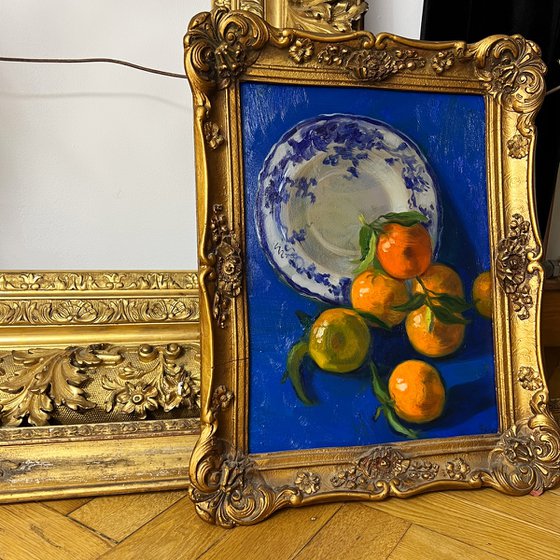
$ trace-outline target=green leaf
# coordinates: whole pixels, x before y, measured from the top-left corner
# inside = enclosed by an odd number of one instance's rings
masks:
[[[404,304],[399,305],[395,306],[391,306],[394,311],[409,312],[416,310],[425,304],[426,298],[425,294],[415,294],[409,301]]]
[[[461,313],[468,310],[472,307],[464,298],[443,293],[439,294],[435,294],[429,297],[434,299],[436,304],[444,307],[452,313]]]
[[[389,394],[382,381],[378,374],[377,369],[374,363],[370,361],[369,365],[371,373],[371,378],[373,391],[376,397],[382,405],[390,405],[392,401]]]
[[[297,396],[304,404],[309,405],[315,404],[307,395],[304,389],[301,371],[301,367],[303,360],[307,354],[308,350],[308,345],[307,341],[302,340],[293,345],[288,354],[287,360],[286,373],[283,379],[289,378]]]
[[[361,273],[365,271],[373,262],[375,258],[376,251],[377,245],[377,236],[371,229],[372,233],[369,242],[369,247],[365,257],[359,265],[354,271],[356,275]]]
[[[365,259],[368,254],[370,247],[370,243],[373,232],[369,226],[365,225],[360,228],[359,237],[359,242],[361,253],[361,260]]]
[[[467,324],[470,322],[459,314],[453,313],[444,307],[436,304],[432,302],[429,306],[436,318],[440,321],[447,324]]]
[[[373,421],[377,421],[383,411],[383,406],[380,405],[376,410],[376,411],[373,417]]]
[[[417,211],[407,211],[398,213],[392,212],[383,215],[379,217],[382,218],[388,223],[396,223],[402,225],[406,227],[410,227],[415,225],[419,223],[425,223],[429,221],[427,217],[421,213]]]
[[[415,439],[419,436],[418,432],[410,429],[403,425],[396,414],[393,409],[388,406],[384,406],[383,409],[388,422],[391,428],[397,432],[411,439]]]
[[[298,309],[295,313],[303,328],[306,330],[310,329],[310,328],[313,324],[314,320],[311,316],[304,312],[299,310]]]
[[[363,311],[355,310],[367,323],[374,327],[379,327],[387,331],[391,331],[391,327],[386,323],[374,315]]]

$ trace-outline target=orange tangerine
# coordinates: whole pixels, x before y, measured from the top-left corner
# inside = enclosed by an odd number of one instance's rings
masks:
[[[326,371],[341,373],[353,371],[362,365],[367,357],[371,339],[369,328],[356,311],[343,308],[332,308],[321,313],[312,326],[310,331],[308,352],[311,357],[320,368]]]
[[[389,379],[388,386],[390,396],[394,403],[395,413],[401,418],[409,422],[418,423],[428,422],[437,418],[442,414],[446,400],[445,389],[440,375],[437,369],[424,361],[416,360],[407,360],[396,366]]]
[[[462,297],[464,296],[463,284],[458,274],[448,266],[440,263],[432,263],[429,267],[420,277],[427,289],[437,293],[442,293]],[[412,293],[423,293],[423,288],[415,278],[412,283]]]
[[[408,337],[412,345],[416,351],[426,356],[433,357],[442,357],[453,353],[462,345],[465,331],[465,324],[451,324],[445,323],[437,319],[430,308],[424,305],[410,313],[406,319],[405,326]]]
[[[424,226],[420,224],[407,227],[396,223],[388,223],[383,226],[383,232],[379,235],[376,252],[377,258],[385,271],[395,278],[403,280],[415,277],[424,273],[431,263],[432,252],[431,239],[428,232]]]
[[[478,312],[482,315],[488,318],[492,318],[493,311],[492,282],[491,272],[487,271],[480,274],[475,280],[472,291],[473,302]]]
[[[391,277],[378,270],[368,269],[357,276],[352,283],[351,292],[351,302],[354,309],[373,315],[392,328],[404,320],[407,313],[393,310],[392,307],[405,304],[409,298],[404,282]]]

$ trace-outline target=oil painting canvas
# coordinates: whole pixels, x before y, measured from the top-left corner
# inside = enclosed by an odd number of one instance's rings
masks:
[[[375,90],[245,83],[240,86],[244,152],[248,297],[250,344],[250,380],[249,448],[252,453],[338,446],[359,446],[413,439],[492,433],[498,432],[494,372],[485,152],[485,110],[483,96],[431,93],[407,93]]]

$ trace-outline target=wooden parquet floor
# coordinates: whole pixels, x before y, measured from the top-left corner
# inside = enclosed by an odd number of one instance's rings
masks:
[[[510,498],[489,490],[467,492],[449,492],[426,495],[405,500],[394,499],[381,503],[353,503],[333,504],[282,511],[260,525],[227,530],[210,526],[199,519],[185,492],[179,491],[19,504],[0,506],[0,560],[94,560],[165,560],[196,559],[259,560],[366,559],[370,560],[506,559],[543,560],[560,558],[560,490],[550,491],[539,497]]]

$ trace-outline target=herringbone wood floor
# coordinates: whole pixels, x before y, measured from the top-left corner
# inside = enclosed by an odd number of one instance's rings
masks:
[[[228,531],[208,525],[198,518],[185,492],[154,493],[0,506],[0,560],[85,560],[101,558],[105,560],[256,559],[262,560],[307,559],[429,560],[448,559],[509,559],[540,560],[560,558],[560,490],[551,491],[539,497],[514,498],[503,496],[491,490],[467,492],[449,492],[426,495],[405,500],[393,499],[379,504],[363,503],[334,504],[283,511],[260,525]]]

